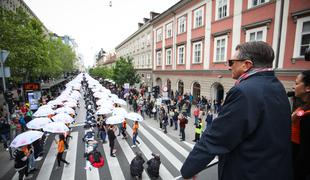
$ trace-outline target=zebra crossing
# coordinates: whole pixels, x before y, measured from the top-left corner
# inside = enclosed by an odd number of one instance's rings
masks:
[[[106,164],[101,168],[91,168],[91,170],[85,170],[86,161],[83,155],[85,151],[84,143],[81,139],[86,131],[81,127],[75,127],[71,133],[72,138],[69,142],[69,149],[65,152],[64,157],[71,164],[68,166],[64,166],[60,169],[56,170],[56,166],[57,162],[56,157],[57,151],[57,147],[54,141],[54,135],[50,135],[49,137],[50,148],[45,150],[47,153],[42,161],[44,163],[37,163],[40,172],[35,173],[32,179],[44,180],[49,179],[58,180],[89,179],[87,180],[103,179],[122,180],[133,179],[130,175],[130,162],[134,157],[136,152],[139,151],[143,154],[145,161],[152,158],[151,153],[155,153],[160,154],[162,164],[160,168],[160,179],[166,180],[167,179],[174,179],[180,176],[179,170],[182,166],[193,145],[192,144],[188,145],[182,142],[182,143],[170,136],[165,134],[159,130],[144,123],[140,123],[138,138],[141,144],[139,147],[131,148],[132,142],[132,129],[129,121],[127,128],[128,139],[122,139],[121,136],[117,136],[115,143],[115,147],[117,150],[116,157],[110,157],[110,148],[108,143],[102,144],[100,141],[98,150],[102,153]],[[151,179],[144,170],[142,177],[142,179]],[[11,179],[18,179],[18,173],[16,173]]]

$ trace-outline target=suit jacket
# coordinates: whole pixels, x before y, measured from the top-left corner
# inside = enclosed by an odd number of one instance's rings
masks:
[[[198,142],[188,156],[181,169],[181,173],[184,178],[189,178],[196,174],[205,168],[208,163],[217,155],[219,156],[218,172],[219,180],[288,180],[292,179],[291,157],[290,134],[290,106],[283,86],[275,76],[273,71],[266,71],[257,73],[242,81],[237,85],[230,89],[227,95],[222,109],[217,118],[213,120],[211,128],[204,131],[200,141]]]

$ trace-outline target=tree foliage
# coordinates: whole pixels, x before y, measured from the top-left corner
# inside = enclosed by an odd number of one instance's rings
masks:
[[[134,83],[138,83],[140,82],[140,78],[133,66],[132,61],[132,59],[128,57],[127,59],[120,57],[116,62],[115,66],[111,68],[105,67],[99,67],[93,68],[89,70],[89,74],[92,76],[103,78],[105,79],[106,78],[114,80],[116,84],[121,86],[125,84],[126,83],[130,83],[128,84],[133,85]]]
[[[44,33],[41,22],[36,19],[32,18],[19,7],[15,12],[4,9],[0,9],[0,49],[8,50],[10,53],[6,62],[5,61],[5,66],[10,67],[13,80],[18,81],[26,81],[35,80],[41,77],[56,77],[64,73],[73,71],[73,64],[76,59],[75,54],[70,46],[63,44],[61,40],[51,38],[46,34]]]
[[[128,56],[127,59],[120,57],[116,62],[116,64],[113,69],[113,74],[112,78],[115,82],[116,84],[121,85],[125,85],[123,84],[128,83],[131,85],[135,84],[140,82],[140,78],[133,66],[131,57],[130,59]]]
[[[89,72],[91,76],[100,77],[105,79],[106,78],[110,79],[112,78],[113,70],[112,68],[104,67],[95,67],[97,68],[93,68],[89,70]]]

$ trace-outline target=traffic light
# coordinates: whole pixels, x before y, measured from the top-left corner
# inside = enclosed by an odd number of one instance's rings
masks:
[[[159,86],[154,86],[153,88],[152,86],[152,91],[154,99],[155,98],[157,98],[160,92],[159,90]]]

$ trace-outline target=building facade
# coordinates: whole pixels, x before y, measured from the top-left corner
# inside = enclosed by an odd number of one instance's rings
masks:
[[[195,97],[200,96],[204,96],[209,99],[221,101],[225,96],[226,92],[233,86],[235,81],[231,78],[231,74],[226,65],[227,59],[231,57],[235,50],[235,47],[240,43],[251,41],[264,41],[271,45],[275,52],[275,58],[273,66],[279,79],[280,79],[287,91],[292,90],[296,75],[303,70],[310,69],[310,62],[304,60],[303,55],[306,48],[310,46],[310,2],[306,0],[196,0],[182,0],[158,16],[152,21],[153,31],[153,50],[152,50],[154,86],[159,85],[161,90],[166,89],[175,93],[177,90],[180,94],[191,93]]]
[[[152,75],[152,48],[153,50],[152,43],[152,27],[151,22],[154,17],[158,15],[158,13],[150,12],[150,19],[146,18],[143,19],[144,23],[138,23],[139,29],[120,44],[115,48],[117,58],[122,57],[126,58],[128,57],[133,59],[133,63],[134,67],[139,75],[141,80],[141,84],[146,87],[152,87],[153,78]]]

